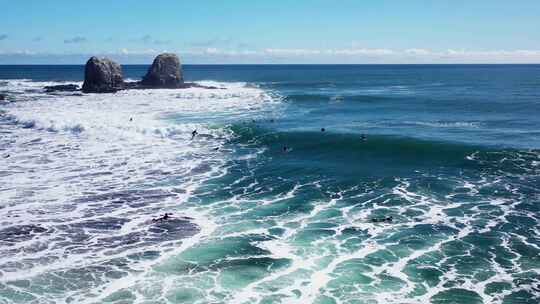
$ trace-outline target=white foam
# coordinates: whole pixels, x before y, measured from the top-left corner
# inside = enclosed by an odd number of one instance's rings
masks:
[[[112,94],[87,94],[80,96],[65,94],[47,94],[42,90],[42,86],[60,84],[55,82],[34,82],[27,80],[9,80],[6,89],[13,94],[22,93],[14,103],[6,104],[3,108],[14,125],[6,125],[10,141],[8,162],[3,158],[2,170],[9,173],[0,177],[0,216],[3,228],[19,225],[38,225],[49,230],[45,234],[2,250],[16,250],[16,254],[0,255],[0,283],[14,280],[33,279],[49,274],[98,265],[147,250],[160,251],[160,259],[138,262],[129,266],[134,272],[119,280],[97,277],[92,290],[75,290],[61,296],[65,299],[72,296],[82,303],[84,292],[100,289],[100,299],[125,287],[132,286],[145,277],[155,264],[177,254],[211,234],[215,227],[206,211],[185,206],[195,190],[208,179],[222,176],[226,171],[227,153],[211,149],[226,143],[233,136],[226,126],[245,117],[256,117],[261,110],[266,110],[278,102],[264,90],[241,83],[202,82],[222,89],[191,88],[179,90],[164,89],[123,91]],[[189,216],[201,231],[191,238],[183,240],[181,245],[174,242],[145,243],[135,248],[125,245],[125,249],[96,247],[101,237],[127,238],[134,233],[146,233],[150,219],[161,212],[174,212],[176,216]],[[102,222],[112,217],[129,220],[119,228],[101,232],[84,226],[88,221]],[[75,236],[65,232],[65,227],[83,225],[82,231],[90,237],[80,244],[70,238]],[[24,269],[2,267],[16,262],[25,264]],[[46,250],[31,251],[27,249],[46,244]],[[65,249],[67,245],[86,249],[80,252]],[[191,132],[196,129],[199,134],[191,141]],[[145,199],[145,190],[155,192]],[[113,203],[116,193],[120,194],[118,203]],[[107,285],[99,286],[101,278]],[[164,195],[153,200],[152,195]]]
[[[58,230],[11,246],[14,254],[0,256],[0,267],[11,262],[25,264],[28,268],[8,271],[2,268],[0,283],[17,279],[34,279],[52,273],[106,264],[117,259],[122,260],[146,250],[160,252],[159,258],[130,262],[127,273],[119,279],[112,279],[98,273],[93,286],[63,294],[56,302],[64,302],[69,298],[75,302],[90,303],[103,300],[116,292],[128,290],[138,298],[134,302],[168,302],[167,296],[186,288],[196,290],[200,297],[196,302],[256,303],[271,295],[279,295],[284,303],[312,303],[323,295],[343,304],[354,297],[377,303],[430,303],[432,297],[458,281],[462,288],[476,292],[487,303],[501,303],[504,296],[521,288],[514,283],[515,275],[528,271],[522,264],[522,256],[515,248],[515,242],[539,251],[540,246],[521,234],[497,231],[499,226],[508,222],[521,200],[527,199],[501,177],[483,176],[472,178],[433,176],[417,171],[421,178],[395,179],[395,187],[376,186],[363,192],[361,185],[334,192],[328,190],[325,180],[297,184],[279,177],[280,192],[253,171],[254,161],[265,149],[257,146],[234,161],[250,163],[250,167],[228,186],[215,192],[228,198],[197,205],[194,195],[203,183],[227,173],[227,152],[215,152],[208,148],[225,144],[232,134],[225,126],[229,121],[255,118],[277,102],[272,95],[259,88],[240,83],[206,82],[202,84],[225,88],[216,90],[205,89],[128,91],[111,94],[91,94],[82,96],[48,95],[38,91],[31,91],[32,101],[9,104],[5,109],[17,126],[7,126],[11,157],[5,163],[10,175],[1,177],[0,214],[4,225],[37,224]],[[173,211],[176,216],[189,216],[202,230],[195,236],[182,240],[105,249],[98,247],[100,237],[108,236],[122,238],[147,231],[148,221],[158,213]],[[465,245],[459,257],[469,258],[473,253],[468,238],[491,233],[501,233],[500,247],[510,254],[510,267],[500,266],[491,252],[484,257],[494,275],[481,281],[470,275],[459,273],[454,256],[446,256],[443,247],[454,242]],[[187,270],[155,269],[176,264],[190,248],[232,238],[241,239],[251,236],[262,236],[249,244],[263,249],[260,255],[236,253],[216,258],[210,265],[198,265],[196,261],[187,261],[195,265]],[[286,259],[290,262],[287,266],[267,269],[264,275],[241,287],[224,285],[220,280],[227,269],[221,268],[220,261],[245,263],[250,258]],[[91,237],[82,244],[94,250],[78,252],[60,244],[63,240],[77,249],[77,241],[69,238],[60,226],[68,224],[75,226],[90,220],[104,221],[109,217],[130,219],[119,228],[104,233],[85,227],[83,231]],[[157,194],[169,194],[146,205],[125,204],[113,209],[113,198],[86,202],[76,200],[126,189],[159,190]],[[401,240],[401,232],[414,233],[418,224],[434,230],[434,238],[421,239],[426,245],[416,249],[403,247],[399,254],[393,251]],[[303,203],[308,211],[291,211],[262,218],[256,213],[297,200],[309,191],[322,192],[326,198],[308,199]],[[409,277],[410,266],[444,270],[436,287]],[[371,284],[340,281],[346,262],[365,265],[361,274],[374,280]],[[424,184],[422,178],[431,178],[454,189],[440,195]],[[494,295],[485,293],[486,285],[496,282],[508,282],[512,288]],[[365,257],[389,251],[393,259],[373,266]],[[370,218],[381,214],[394,215],[393,223],[371,223]],[[505,199],[493,198],[491,186],[513,198]],[[27,79],[9,84],[24,93]],[[442,256],[435,261],[417,264],[432,253]],[[412,298],[411,293],[419,286],[427,288],[424,294]],[[398,283],[393,286],[384,286],[384,276],[395,278]],[[24,251],[39,245],[38,240],[47,246],[46,250]],[[478,152],[467,157],[471,162],[480,160],[483,154]],[[325,233],[316,236],[318,224],[326,224]],[[194,128],[202,135],[190,141]],[[314,239],[310,244],[301,238],[307,234]],[[348,290],[340,299],[341,285]],[[123,271],[123,267],[109,266],[114,270]],[[37,88],[36,83],[29,83],[28,88]],[[537,226],[530,232],[539,234]],[[519,214],[536,220],[533,215]],[[133,199],[120,197],[120,201]]]
[[[403,123],[436,128],[478,128],[482,125],[481,124],[477,122],[461,121],[406,121]]]

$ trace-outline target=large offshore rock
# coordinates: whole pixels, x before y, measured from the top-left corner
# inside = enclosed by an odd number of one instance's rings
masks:
[[[178,57],[176,54],[168,53],[164,53],[157,56],[154,60],[146,75],[142,79],[141,83],[143,86],[157,88],[178,88],[184,86],[183,81],[180,62]]]
[[[91,57],[87,62],[85,68],[85,78],[82,91],[86,93],[104,93],[115,92],[124,88],[123,76],[121,66],[117,63],[107,58]]]

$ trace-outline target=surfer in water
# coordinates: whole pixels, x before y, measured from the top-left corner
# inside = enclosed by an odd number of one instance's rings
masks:
[[[371,219],[371,222],[376,223],[385,223],[383,222],[391,223],[393,221],[393,217],[391,216],[384,218],[375,218]]]
[[[191,133],[192,135],[191,141],[192,140],[196,137],[197,134],[198,136],[198,133],[196,129]]]
[[[172,213],[166,213],[162,216],[157,218],[152,219],[153,222],[159,222],[166,221],[170,219],[171,219]]]

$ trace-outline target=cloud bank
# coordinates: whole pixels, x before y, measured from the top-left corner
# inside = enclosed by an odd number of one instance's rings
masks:
[[[165,40],[157,39],[150,35],[146,35],[142,37],[141,38],[132,40],[134,42],[141,42],[145,44],[149,44],[162,45],[171,43],[171,41],[169,40]]]
[[[87,39],[85,37],[79,36],[77,36],[69,39],[65,39],[64,42],[66,44],[77,44],[87,42]]]
[[[98,51],[83,54],[77,53],[39,53],[26,51],[6,52],[0,51],[0,63],[31,63],[35,61],[43,62],[48,60],[52,63],[58,62],[65,63],[70,60],[74,63],[84,63],[89,56],[94,55],[108,56],[125,63],[141,63],[146,64],[157,54],[163,52],[173,52],[179,54],[184,63],[311,63],[382,64],[463,63],[540,63],[540,50],[471,50],[458,48],[442,50],[434,50],[423,48],[397,49],[377,48],[341,48],[319,49],[297,48],[264,48],[260,49],[222,48],[214,46],[215,41],[202,42],[196,47],[182,49],[170,48],[166,49],[158,48],[135,49],[123,48],[116,51]],[[164,44],[148,35],[143,37],[138,41],[146,41],[150,44],[157,46]],[[87,40],[83,37],[75,37],[66,41],[66,43],[81,43]],[[203,48],[202,45],[209,45]]]

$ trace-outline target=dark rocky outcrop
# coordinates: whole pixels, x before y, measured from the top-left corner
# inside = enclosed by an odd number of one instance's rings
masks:
[[[85,68],[85,78],[82,91],[86,93],[104,93],[115,92],[124,89],[124,84],[121,66],[115,62],[107,58],[91,57],[87,62]]]
[[[157,56],[154,60],[146,75],[142,78],[141,85],[145,87],[156,88],[177,88],[184,87],[184,85],[179,58],[176,54],[168,53],[164,53]]]
[[[121,66],[108,58],[91,57],[87,62],[85,68],[85,79],[82,88],[82,92],[87,93],[107,93],[116,92],[120,90],[137,89],[179,88],[194,88],[217,89],[224,89],[218,87],[210,86],[206,86],[194,83],[187,83],[183,81],[180,61],[176,54],[168,53],[164,53],[157,56],[146,74],[141,81],[124,82]],[[63,84],[65,85],[46,86],[44,88],[47,93],[51,93],[59,91],[71,92],[75,92],[80,90],[79,86],[72,84]],[[2,100],[2,94],[0,94],[0,100]],[[80,93],[73,93],[78,96]]]
[[[49,86],[45,86],[44,88],[47,93],[59,91],[65,91],[72,92],[77,91],[80,89],[78,85],[72,84],[66,84],[64,85],[59,85]]]

